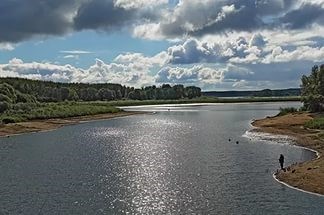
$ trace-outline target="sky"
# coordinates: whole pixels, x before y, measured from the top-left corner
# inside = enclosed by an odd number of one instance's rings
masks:
[[[136,87],[152,85],[173,84],[194,85],[206,90],[246,90],[291,88],[300,87],[300,76],[309,74],[312,66],[324,63],[324,0],[153,0],[0,0],[0,77],[19,77],[64,82],[113,83]]]

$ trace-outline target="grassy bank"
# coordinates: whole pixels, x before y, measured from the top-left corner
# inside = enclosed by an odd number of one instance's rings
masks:
[[[109,113],[116,113],[121,111],[121,110],[106,103],[68,102],[61,103],[42,103],[20,104],[16,105],[11,109],[0,115],[0,119],[4,124],[11,123],[20,122],[32,120],[47,119],[60,118],[64,118],[81,116],[102,114]]]
[[[270,102],[293,101],[300,101],[300,97],[276,97],[278,98],[267,97],[234,98],[201,97],[194,99],[166,100],[126,100],[89,102],[68,102],[46,103],[18,103],[14,105],[4,113],[0,115],[0,121],[6,124],[9,123],[22,122],[32,120],[36,120],[60,118],[65,118],[92,115],[121,112],[121,110],[115,107],[120,106],[154,105],[169,104],[180,104],[203,103],[231,103],[254,102]]]
[[[319,115],[317,116],[313,119],[305,123],[305,127],[311,129],[318,129],[323,130],[324,128],[324,117],[323,115]]]
[[[109,104],[113,106],[128,106],[149,105],[171,104],[182,104],[203,103],[235,103],[256,102],[273,102],[294,101],[300,101],[300,97],[258,97],[236,98],[228,98],[206,97],[199,97],[201,98],[190,99],[168,100],[126,100],[114,101],[106,102]]]

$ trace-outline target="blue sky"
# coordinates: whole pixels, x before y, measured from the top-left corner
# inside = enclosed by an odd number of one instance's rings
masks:
[[[55,1],[47,0],[22,1],[2,0],[0,4],[0,64],[0,76],[5,77],[9,76],[66,82],[87,82],[96,83],[109,82],[138,87],[168,83],[200,86],[203,90],[242,90],[272,88],[272,89],[298,87],[303,74],[308,74],[313,65],[324,63],[324,0],[221,0],[180,0],[59,0]]]

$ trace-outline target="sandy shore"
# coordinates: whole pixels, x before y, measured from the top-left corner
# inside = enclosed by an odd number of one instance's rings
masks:
[[[143,112],[119,112],[117,113],[111,113],[88,116],[85,116],[75,117],[60,119],[37,120],[36,120],[25,122],[8,124],[6,125],[0,125],[0,136],[9,136],[26,133],[32,132],[36,132],[52,130],[59,128],[63,126],[76,124],[89,121],[110,119],[112,118],[128,116],[138,114],[143,114]]]
[[[302,163],[294,164],[286,168],[287,172],[281,171],[275,174],[275,178],[293,187],[314,193],[324,194],[324,157],[323,159],[324,148],[323,131],[307,129],[303,126],[306,121],[313,119],[314,115],[307,113],[298,113],[296,114],[290,114],[278,117],[268,117],[264,119],[254,121],[252,125],[258,128],[254,129],[254,131],[264,132],[273,134],[288,135],[296,140],[296,145],[308,148],[318,152],[318,158]]]

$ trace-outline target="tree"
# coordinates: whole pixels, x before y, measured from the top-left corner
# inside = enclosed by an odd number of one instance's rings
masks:
[[[320,112],[324,110],[324,65],[320,66],[322,67],[315,66],[313,67],[310,75],[308,76],[303,75],[301,79],[302,83],[301,87],[302,93],[302,99],[301,99],[304,104],[304,107],[308,110],[312,112]]]

